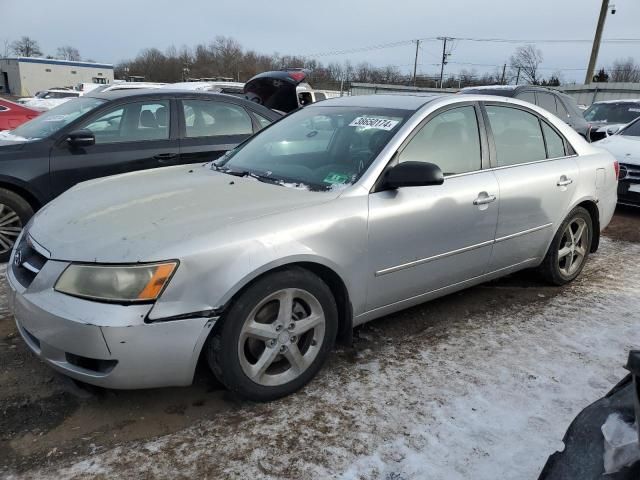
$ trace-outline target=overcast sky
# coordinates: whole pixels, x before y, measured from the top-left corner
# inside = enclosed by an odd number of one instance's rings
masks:
[[[229,2],[205,0],[110,0],[106,1],[48,0],[0,0],[0,42],[11,41],[23,35],[35,37],[45,54],[55,54],[56,48],[67,44],[77,47],[84,58],[111,63],[132,57],[143,48],[156,47],[162,50],[171,45],[193,45],[211,40],[217,35],[232,36],[246,48],[265,53],[312,54],[365,47],[412,39],[438,36],[540,40],[545,39],[592,39],[602,0],[455,0],[451,1],[411,0],[376,1],[372,0],[324,0],[315,2],[286,0]],[[460,40],[455,42],[447,72],[474,68],[478,73],[495,70],[492,66],[461,64],[466,63],[501,65],[507,61],[517,44],[481,43]],[[591,47],[591,43],[538,43],[544,55],[543,71],[546,75],[561,69],[565,81],[583,80]],[[405,45],[342,55],[318,56],[322,62],[350,60],[354,63],[365,61],[378,65],[394,64],[406,72],[412,70],[415,46]],[[612,0],[618,12],[607,17],[603,38],[640,38],[640,0]],[[634,57],[639,62],[640,42],[632,44],[603,43],[597,66],[606,66],[618,58]],[[425,41],[420,51],[418,71],[426,75],[438,71],[442,45],[440,41]]]

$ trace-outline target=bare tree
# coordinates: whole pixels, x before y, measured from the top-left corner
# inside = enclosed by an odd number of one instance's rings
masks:
[[[23,36],[21,39],[14,41],[11,45],[11,49],[15,55],[23,57],[37,57],[43,55],[41,50],[37,41],[27,36]]]
[[[514,71],[520,70],[520,77],[532,84],[538,84],[541,79],[539,75],[539,67],[543,60],[543,56],[541,50],[537,49],[532,45],[528,45],[518,47],[510,59],[511,67]]]
[[[78,49],[68,45],[64,45],[66,46],[58,47],[57,51],[56,56],[59,59],[73,61],[80,61],[81,57]]]
[[[609,82],[640,82],[640,65],[637,65],[631,57],[625,60],[616,60],[613,65],[610,71]]]

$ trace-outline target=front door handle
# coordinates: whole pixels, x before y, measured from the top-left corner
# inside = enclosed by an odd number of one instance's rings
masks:
[[[167,163],[176,158],[178,155],[174,153],[161,153],[163,154],[158,154],[153,157],[155,159],[159,161],[159,163]]]
[[[496,196],[494,195],[489,195],[485,193],[487,192],[482,192],[473,202],[473,204],[477,206],[482,205],[490,204],[496,200]]]
[[[567,186],[573,183],[573,180],[563,175],[564,176],[561,176],[557,183],[557,186],[562,187]]]

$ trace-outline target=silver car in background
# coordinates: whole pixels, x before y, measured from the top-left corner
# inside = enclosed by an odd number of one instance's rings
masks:
[[[349,337],[354,326],[428,300],[529,267],[537,267],[547,280],[559,286],[578,277],[589,254],[597,249],[600,231],[610,222],[616,204],[617,166],[611,154],[590,145],[565,123],[540,108],[518,100],[477,95],[417,96],[378,95],[337,98],[312,105],[285,117],[213,163],[137,172],[90,181],[76,186],[37,213],[16,244],[8,271],[12,307],[21,336],[34,353],[55,369],[78,380],[110,388],[142,388],[191,384],[198,358],[205,357],[214,373],[228,388],[247,398],[264,401],[284,396],[302,387],[318,372],[337,339]]]

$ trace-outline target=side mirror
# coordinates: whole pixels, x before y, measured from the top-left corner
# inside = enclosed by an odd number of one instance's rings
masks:
[[[441,185],[444,181],[444,176],[442,170],[435,164],[423,162],[407,161],[396,165],[386,172],[384,182],[384,186],[389,189],[394,189],[402,187],[428,186],[431,185]]]
[[[78,130],[68,133],[66,140],[69,145],[73,147],[85,147],[90,146],[95,144],[95,135],[89,130],[83,129],[85,130]]]

